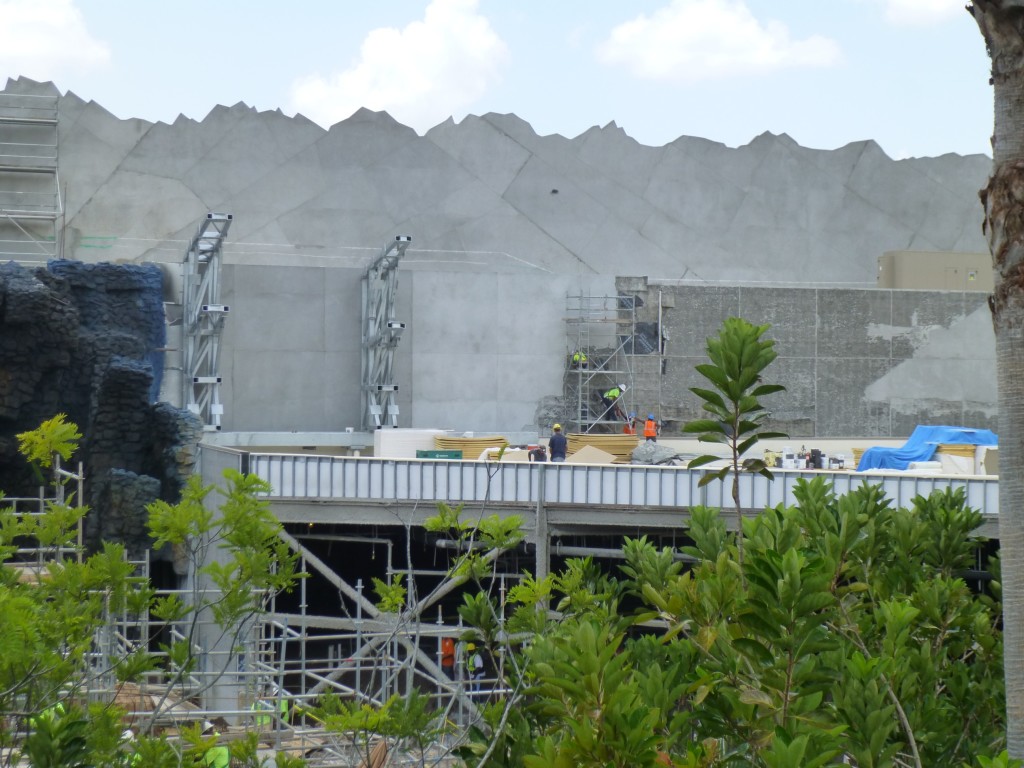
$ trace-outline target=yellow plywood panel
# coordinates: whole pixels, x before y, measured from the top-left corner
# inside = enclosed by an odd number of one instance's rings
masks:
[[[630,463],[633,452],[640,442],[636,436],[624,434],[607,434],[573,433],[568,436],[568,446],[567,455],[571,456],[576,452],[587,446],[595,447],[602,451],[613,455],[616,463]]]
[[[612,464],[616,462],[616,456],[591,445],[584,445],[571,455],[567,456],[566,463],[583,464]]]

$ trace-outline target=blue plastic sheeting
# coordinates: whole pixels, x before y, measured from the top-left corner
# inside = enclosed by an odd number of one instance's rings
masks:
[[[940,444],[968,444],[986,446],[996,446],[998,442],[997,435],[990,430],[945,426],[917,426],[911,436],[903,446],[898,448],[880,447],[871,447],[864,452],[857,467],[857,471],[872,469],[893,469],[904,470],[908,468],[910,463],[930,460]]]

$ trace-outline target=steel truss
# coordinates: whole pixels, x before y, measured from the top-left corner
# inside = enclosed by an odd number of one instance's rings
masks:
[[[218,372],[221,335],[229,308],[220,302],[220,276],[222,264],[222,247],[233,218],[232,214],[208,213],[206,219],[201,222],[185,254],[183,276],[183,383],[185,408],[200,417],[205,431],[220,431],[223,406],[220,400],[221,377]]]
[[[397,288],[397,273],[398,263],[411,243],[411,237],[399,235],[382,249],[380,255],[369,265],[362,279],[362,353],[361,382],[364,404],[361,428],[365,431],[387,427],[397,428],[399,412],[397,400],[398,385],[393,379],[394,354],[406,323],[396,321],[394,314]]]

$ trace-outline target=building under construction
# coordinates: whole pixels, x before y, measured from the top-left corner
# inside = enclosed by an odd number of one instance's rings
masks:
[[[384,114],[362,111],[326,132],[305,121],[240,105],[169,125],[117,119],[94,103],[21,78],[0,93],[0,259],[38,268],[57,260],[142,266],[159,271],[162,336],[139,355],[155,368],[156,398],[195,415],[204,437],[197,470],[214,482],[225,467],[258,473],[275,487],[270,502],[308,578],[292,594],[277,596],[236,647],[207,642],[201,701],[180,700],[172,718],[223,718],[232,728],[263,728],[268,741],[291,746],[324,765],[355,764],[350,749],[301,713],[327,690],[377,705],[412,688],[430,693],[452,722],[464,727],[494,690],[465,680],[458,606],[464,588],[449,570],[459,550],[422,526],[440,502],[463,503],[477,514],[523,515],[526,539],[496,559],[488,588],[501,599],[526,569],[540,575],[572,556],[590,555],[614,565],[623,537],[645,534],[669,546],[679,543],[687,506],[717,500],[682,468],[502,463],[501,471],[482,471],[483,462],[415,457],[436,437],[499,436],[511,446],[535,446],[560,422],[572,433],[620,438],[622,423],[600,396],[622,384],[621,409],[656,416],[667,440],[699,412],[694,365],[705,360],[704,343],[729,315],[769,324],[780,354],[771,371],[787,392],[770,398],[771,424],[798,443],[901,440],[919,423],[996,424],[995,347],[985,299],[991,276],[977,267],[984,247],[976,194],[991,166],[986,156],[890,160],[872,141],[820,152],[768,133],[737,149],[685,136],[667,147],[641,147],[612,126],[575,137],[539,136],[514,116],[487,115],[438,126],[421,137]],[[403,576],[410,588],[405,612],[382,615],[371,584]],[[986,513],[995,513],[993,478],[954,479]],[[786,480],[744,491],[750,509],[788,499]],[[111,617],[109,643],[130,642],[142,617]],[[25,429],[9,407],[3,431]],[[896,498],[918,490],[893,483]],[[910,261],[936,269],[899,270]],[[448,640],[461,658],[450,667]]]

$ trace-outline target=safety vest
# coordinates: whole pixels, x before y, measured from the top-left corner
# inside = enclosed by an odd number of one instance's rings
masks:
[[[580,352],[575,352],[573,355],[572,360],[574,364],[579,364],[587,362],[587,356]]]
[[[653,437],[657,437],[657,421],[648,418],[645,422],[644,431],[644,435],[646,438]]]
[[[617,387],[613,387],[604,393],[604,397],[610,399],[617,399],[621,394],[621,390]]]
[[[229,768],[230,764],[230,754],[227,747],[218,745],[208,749],[204,755],[204,764],[210,768]]]
[[[623,428],[623,433],[630,435],[636,435],[637,431],[635,423],[631,421],[626,424]]]
[[[453,638],[449,637],[443,637],[441,643],[441,664],[445,667],[454,667],[456,655],[455,643]]]

